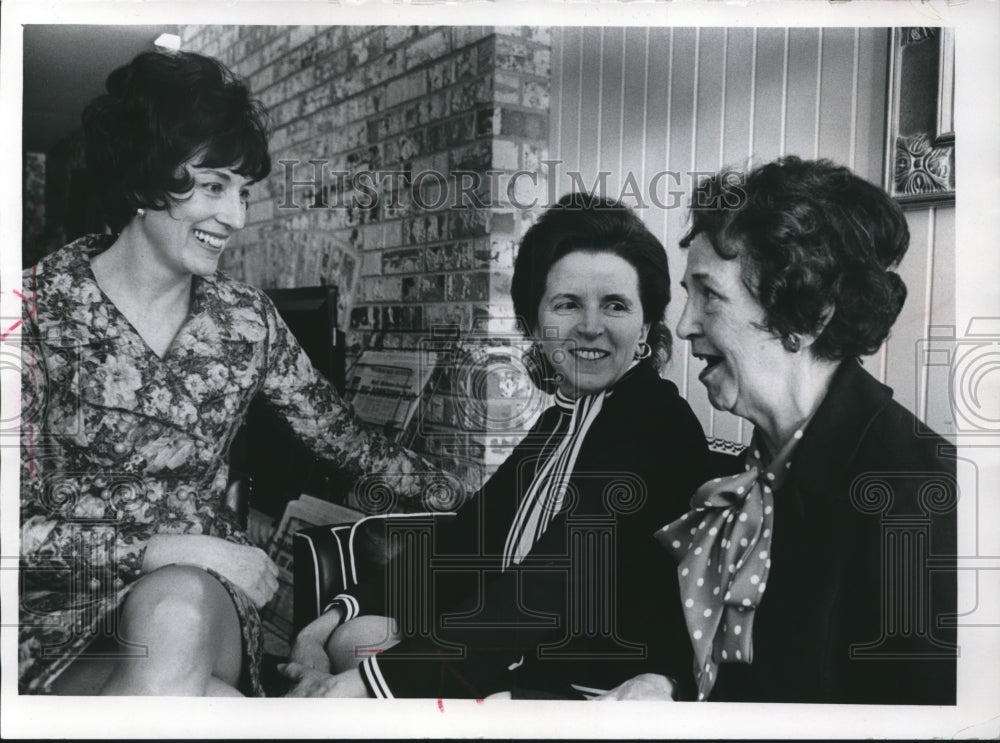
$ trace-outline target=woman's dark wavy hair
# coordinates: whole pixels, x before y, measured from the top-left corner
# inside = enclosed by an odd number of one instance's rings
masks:
[[[571,193],[565,195],[545,212],[523,237],[515,260],[511,291],[515,312],[529,335],[537,329],[539,305],[544,294],[549,270],[558,260],[575,251],[606,252],[619,256],[633,266],[639,278],[639,292],[644,321],[650,328],[647,339],[653,353],[642,362],[659,368],[670,358],[672,342],[671,334],[664,321],[664,314],[670,299],[670,280],[665,248],[630,209],[617,201],[582,193]]]
[[[266,115],[260,103],[250,97],[248,89],[220,61],[188,52],[146,52],[113,71],[106,80],[107,93],[93,100],[82,113],[87,167],[96,191],[95,196],[106,223],[118,233],[140,208],[163,209],[171,203],[171,195],[186,192],[193,187],[192,178],[180,165],[194,158],[203,167],[227,167],[254,181],[261,181],[270,171]]]
[[[765,309],[766,329],[786,340],[793,334],[819,334],[811,349],[818,359],[837,360],[875,353],[886,338],[905,301],[907,291],[903,280],[893,271],[908,250],[909,231],[902,209],[880,188],[827,160],[809,161],[790,156],[756,168],[744,177],[739,171],[724,170],[702,181],[695,189],[691,212],[692,227],[679,244],[686,248],[697,235],[705,235],[720,258],[742,260],[743,281]]]

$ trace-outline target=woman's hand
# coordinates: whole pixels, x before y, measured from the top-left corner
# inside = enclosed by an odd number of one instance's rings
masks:
[[[328,674],[331,666],[330,658],[326,651],[326,645],[332,633],[341,623],[343,614],[342,610],[336,607],[321,615],[303,628],[295,639],[290,655],[290,659],[293,663],[317,670]]]
[[[247,535],[251,543],[263,549],[267,548],[277,528],[275,521],[269,516],[253,509],[250,509],[247,519]]]
[[[672,681],[665,676],[657,674],[644,673],[630,679],[603,695],[592,698],[599,701],[618,700],[649,700],[674,701],[673,695],[675,691],[675,686]]]
[[[329,673],[331,669],[330,659],[325,649],[325,645],[310,638],[304,638],[300,636],[296,639],[289,656],[292,663],[324,673]]]
[[[277,591],[279,569],[263,550],[256,547],[241,545],[216,537],[201,535],[160,535],[152,536],[147,544],[143,565],[143,572],[149,572],[168,564],[191,564],[210,569],[221,575],[242,590],[257,608],[262,608]]]
[[[366,698],[370,696],[358,669],[352,669],[339,674],[333,675],[315,670],[294,662],[279,665],[277,669],[295,685],[285,696],[290,697],[328,697],[351,698]]]

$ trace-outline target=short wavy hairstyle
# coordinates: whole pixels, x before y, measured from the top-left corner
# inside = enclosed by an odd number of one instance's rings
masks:
[[[92,100],[82,114],[87,168],[101,215],[112,230],[119,233],[139,208],[164,209],[171,203],[171,196],[189,191],[194,184],[183,164],[191,161],[203,167],[226,167],[253,181],[261,181],[271,170],[266,115],[260,103],[252,99],[246,86],[225,66],[212,58],[188,52],[145,52],[112,72],[106,80],[107,93]]]
[[[741,260],[743,281],[764,308],[767,329],[787,342],[793,334],[816,334],[811,352],[819,359],[838,360],[872,354],[883,344],[905,301],[908,289],[894,270],[909,248],[909,230],[901,208],[884,190],[827,160],[804,160],[790,155],[745,173],[726,169],[702,181],[694,190],[691,211],[691,228],[679,243],[686,248],[697,235],[705,235],[720,258]]]
[[[670,299],[670,277],[664,246],[645,226],[631,209],[614,200],[582,193],[571,193],[565,195],[545,212],[523,237],[515,261],[510,291],[516,315],[525,325],[525,330],[529,335],[537,329],[539,307],[545,291],[548,274],[552,266],[564,256],[577,251],[611,253],[625,260],[636,270],[644,321],[650,328],[647,339],[653,353],[642,362],[658,368],[670,359],[672,338],[663,316]]]

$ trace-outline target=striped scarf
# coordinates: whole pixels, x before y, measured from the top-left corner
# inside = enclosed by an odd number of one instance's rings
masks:
[[[520,564],[547,529],[553,517],[561,510],[567,488],[581,447],[589,429],[601,410],[608,390],[596,394],[582,397],[574,401],[557,391],[554,399],[561,415],[541,452],[535,475],[525,495],[521,501],[505,542],[502,564],[503,569]]]

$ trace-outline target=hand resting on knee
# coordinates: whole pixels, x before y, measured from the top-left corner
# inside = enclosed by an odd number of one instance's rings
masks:
[[[143,572],[147,573],[169,564],[187,564],[211,569],[228,580],[244,592],[257,608],[261,608],[271,599],[278,587],[278,567],[263,550],[256,547],[238,544],[220,538],[204,535],[174,535],[163,534],[150,537],[143,562]]]
[[[395,620],[385,616],[361,616],[342,624],[342,611],[335,607],[305,627],[296,638],[288,664],[280,665],[279,669],[294,685],[288,696],[315,696],[360,697],[369,696],[356,666],[367,655],[380,652],[398,643],[401,638]]]

